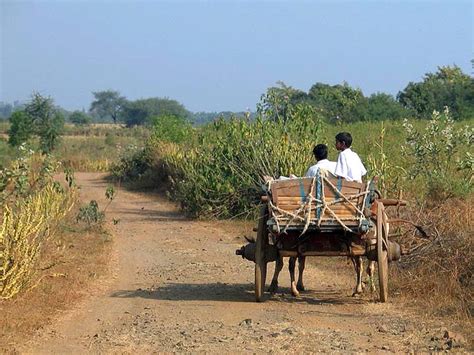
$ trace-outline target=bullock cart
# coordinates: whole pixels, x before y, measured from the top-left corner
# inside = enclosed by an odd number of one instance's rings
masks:
[[[313,256],[327,256],[364,257],[378,264],[379,295],[381,303],[388,300],[388,262],[400,259],[401,252],[399,244],[389,241],[389,224],[385,210],[386,206],[405,205],[404,201],[392,199],[382,199],[376,188],[376,179],[372,180],[367,183],[350,182],[321,171],[315,178],[299,178],[284,180],[270,180],[265,184],[257,227],[253,230],[257,232],[255,243],[250,243],[235,252],[240,256],[255,262],[255,295],[257,303],[263,301],[267,269],[267,264],[282,257]]]

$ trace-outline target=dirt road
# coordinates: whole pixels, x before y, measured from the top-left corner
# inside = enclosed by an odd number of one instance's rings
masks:
[[[344,259],[317,259],[306,269],[306,291],[297,299],[289,294],[289,278],[285,268],[280,280],[280,292],[264,303],[255,304],[253,292],[253,264],[234,255],[236,249],[243,245],[243,234],[251,235],[251,225],[242,223],[193,221],[185,219],[174,206],[159,196],[121,190],[107,212],[107,218],[119,220],[117,225],[110,224],[114,247],[109,276],[94,286],[89,296],[73,309],[63,314],[50,326],[44,329],[19,350],[26,353],[145,352],[183,351],[228,352],[311,351],[337,352],[426,351],[440,343],[435,337],[442,337],[441,330],[423,322],[420,317],[402,310],[397,303],[381,304],[373,301],[370,295],[359,299],[350,297],[354,273]],[[106,184],[102,174],[83,174],[77,175],[83,200],[97,199],[103,207]]]

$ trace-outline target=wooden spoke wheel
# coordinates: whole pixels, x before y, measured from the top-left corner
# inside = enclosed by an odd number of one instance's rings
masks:
[[[266,277],[267,268],[267,264],[265,255],[265,251],[268,245],[268,234],[267,227],[268,213],[268,209],[266,205],[262,205],[260,210],[260,214],[258,223],[256,243],[255,256],[255,293],[256,301],[260,302],[264,301],[263,297],[264,293]]]
[[[379,289],[380,302],[386,302],[388,298],[388,234],[387,219],[384,211],[384,207],[382,203],[378,203],[377,206],[377,254],[378,267]]]

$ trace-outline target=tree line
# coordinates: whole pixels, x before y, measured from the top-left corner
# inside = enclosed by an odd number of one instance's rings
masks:
[[[474,80],[457,66],[439,67],[436,73],[426,73],[421,82],[411,82],[395,96],[379,92],[366,97],[360,89],[351,87],[346,83],[331,85],[323,83],[316,83],[307,92],[287,86],[280,81],[277,86],[268,89],[263,106],[266,111],[271,110],[275,116],[286,117],[286,110],[289,105],[308,104],[314,108],[329,122],[335,123],[342,122],[373,121],[406,118],[411,117],[426,119],[431,117],[433,111],[443,111],[447,106],[455,120],[468,119],[474,117]]]
[[[420,82],[411,82],[395,96],[380,92],[365,97],[360,88],[355,88],[346,83],[334,85],[317,82],[306,92],[281,83],[266,90],[256,111],[265,112],[266,117],[285,120],[292,117],[287,108],[303,105],[320,114],[327,122],[336,123],[362,121],[394,120],[406,117],[414,117],[422,119],[431,117],[433,111],[441,111],[448,107],[454,120],[469,119],[474,117],[474,79],[456,66],[442,66],[434,73],[426,73]],[[65,119],[77,125],[84,125],[93,122],[106,122],[123,123],[128,126],[152,124],[155,117],[174,117],[197,125],[207,123],[217,118],[244,117],[252,120],[256,113],[232,112],[201,112],[193,113],[187,110],[184,105],[173,99],[156,97],[133,100],[129,100],[114,90],[92,92],[93,99],[88,110],[69,112],[53,104],[53,100],[35,93],[29,103],[23,104],[16,102],[14,106],[0,102],[0,116],[9,118],[11,122],[11,132],[16,135],[10,143],[16,145],[34,134],[44,138],[43,147],[46,152],[48,145],[54,145],[56,132],[60,130]]]

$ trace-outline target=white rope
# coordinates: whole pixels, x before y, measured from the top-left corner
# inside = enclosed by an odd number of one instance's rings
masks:
[[[310,191],[306,198],[305,202],[297,209],[292,212],[284,210],[273,204],[270,197],[268,201],[271,210],[277,227],[278,233],[280,233],[281,228],[280,224],[284,224],[283,233],[286,233],[287,229],[292,225],[295,220],[305,223],[301,235],[306,232],[310,225],[315,225],[320,227],[322,222],[335,220],[345,231],[354,232],[343,222],[358,221],[360,223],[364,216],[363,211],[365,207],[365,197],[369,192],[369,187],[368,183],[365,191],[347,197],[341,192],[324,176],[320,176],[321,182],[321,200],[314,197],[314,189],[317,177],[312,178]],[[334,205],[343,203],[345,200],[355,211],[358,215],[352,218],[341,218],[329,207]],[[324,187],[326,182],[340,197],[328,203],[326,201]],[[317,220],[311,219],[312,207],[314,201],[315,203],[315,209],[323,208]],[[362,203],[362,209],[359,209],[351,200],[357,199],[362,196],[364,196]],[[332,217],[332,219],[323,218],[327,210]],[[271,192],[271,180],[268,185]],[[299,215],[303,212],[303,217]],[[284,223],[287,219],[288,221]]]

